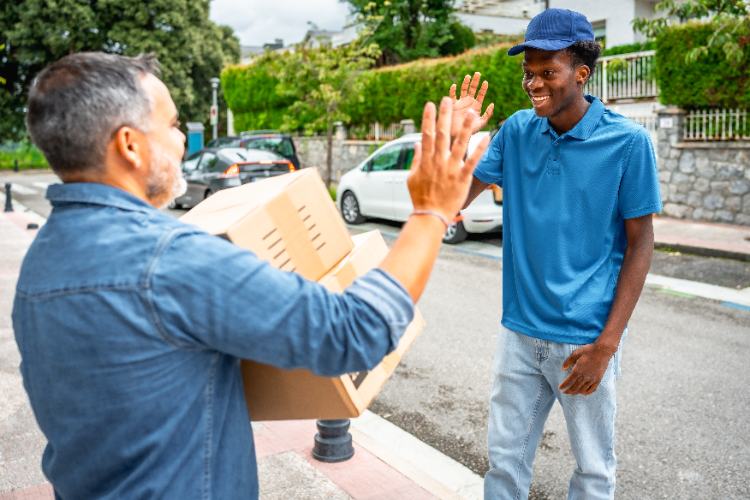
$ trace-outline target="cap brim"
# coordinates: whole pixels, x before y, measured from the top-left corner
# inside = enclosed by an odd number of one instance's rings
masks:
[[[533,48],[548,51],[555,51],[564,49],[572,45],[577,41],[573,40],[530,40],[512,47],[506,52],[511,56],[516,55],[524,51],[528,48]]]

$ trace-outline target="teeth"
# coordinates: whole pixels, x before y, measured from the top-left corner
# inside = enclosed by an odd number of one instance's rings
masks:
[[[536,103],[542,102],[548,99],[550,97],[548,96],[531,96],[531,100]]]

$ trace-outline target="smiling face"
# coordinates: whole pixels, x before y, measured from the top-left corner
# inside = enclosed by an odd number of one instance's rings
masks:
[[[553,51],[545,51],[528,47],[525,51],[523,66],[524,73],[522,86],[530,98],[536,114],[541,117],[547,117],[553,121],[573,110],[582,103],[582,88],[590,73],[589,67],[581,64],[574,68],[570,54],[567,50]]]

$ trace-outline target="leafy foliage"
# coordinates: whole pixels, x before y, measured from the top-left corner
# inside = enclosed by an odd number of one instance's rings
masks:
[[[239,42],[229,27],[219,26],[209,20],[209,0],[157,0],[125,3],[112,0],[85,2],[78,0],[26,0],[22,2],[1,2],[0,7],[0,42],[6,46],[1,50],[2,75],[7,81],[0,92],[0,140],[16,139],[24,136],[23,114],[29,86],[33,78],[43,67],[67,54],[82,51],[101,51],[131,56],[148,52],[156,53],[162,66],[162,78],[169,88],[183,121],[204,121],[207,127],[211,92],[210,78],[218,75],[224,65],[239,60]]]
[[[369,41],[376,43],[381,49],[381,54],[377,61],[378,66],[390,65],[422,58],[458,54],[474,46],[476,42],[472,31],[461,24],[454,14],[454,0],[347,0],[353,11],[372,35]]]
[[[660,102],[688,108],[713,107],[750,107],[750,79],[745,65],[738,66],[726,63],[726,55],[721,47],[710,47],[701,58],[687,62],[683,54],[698,47],[709,47],[707,43],[714,33],[714,28],[711,23],[700,23],[694,21],[683,25],[671,27],[663,31],[657,38],[656,55],[656,76],[660,91]],[[750,47],[744,46],[743,57],[746,61],[750,55]]]
[[[484,103],[495,102],[494,121],[505,119],[517,110],[529,106],[528,99],[521,86],[521,58],[506,55],[507,44],[467,52],[454,57],[420,60],[400,65],[364,71],[347,83],[335,118],[349,124],[352,128],[365,126],[375,122],[383,124],[397,123],[404,118],[411,118],[419,125],[424,104],[428,100],[436,102],[447,93],[451,83],[460,83],[464,76],[478,70],[491,84]],[[307,72],[298,70],[291,54],[269,54],[263,58],[248,65],[228,67],[222,74],[222,83],[228,103],[234,114],[238,129],[265,128],[270,124],[277,127],[283,125],[288,129],[312,131],[323,130],[320,114],[322,108],[299,105],[291,111],[295,99],[301,99],[317,85]],[[286,70],[278,68],[289,68],[289,78],[282,84],[279,74]],[[256,99],[261,95],[273,95],[268,100]]]
[[[686,63],[693,63],[700,59],[715,55],[716,50],[723,52],[725,61],[734,66],[746,65],[748,61],[747,47],[750,42],[750,4],[744,0],[687,0],[682,2],[674,0],[662,0],[656,4],[655,9],[664,15],[653,19],[638,18],[632,23],[635,29],[644,33],[648,38],[655,38],[664,33],[677,22],[681,23],[693,19],[707,19],[712,32],[699,44],[693,44],[683,57]]]

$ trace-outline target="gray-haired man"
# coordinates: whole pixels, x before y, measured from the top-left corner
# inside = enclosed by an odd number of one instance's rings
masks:
[[[466,198],[473,168],[486,146],[486,142],[463,164],[473,119],[466,117],[457,140],[450,146],[452,103],[444,98],[436,126],[434,104],[424,107],[422,152],[416,151],[409,186],[415,211],[382,265],[359,279],[344,294],[335,294],[294,274],[278,271],[249,253],[157,211],[180,192],[179,164],[185,148],[175,106],[165,85],[158,79],[155,60],[88,53],[68,56],[42,70],[30,91],[27,124],[32,137],[64,184],[48,188],[53,211],[28,252],[21,271],[13,311],[14,330],[22,357],[22,376],[37,420],[48,441],[41,463],[59,498],[253,498],[258,496],[255,456],[249,419],[243,398],[238,359],[247,358],[287,368],[305,367],[324,376],[369,369],[396,346],[413,313],[413,304],[423,291],[448,221]]]

